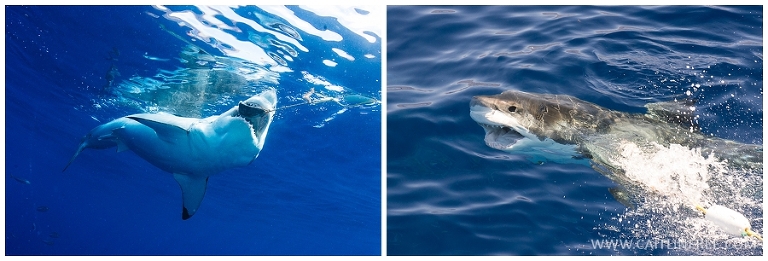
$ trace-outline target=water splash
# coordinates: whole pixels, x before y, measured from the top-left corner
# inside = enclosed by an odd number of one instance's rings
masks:
[[[634,143],[623,141],[619,144],[619,153],[612,158],[612,162],[623,169],[627,178],[642,185],[653,192],[675,199],[674,204],[683,204],[688,203],[693,204],[704,201],[703,193],[710,188],[707,183],[713,175],[726,174],[725,164],[719,161],[712,155],[705,157],[701,155],[700,149],[689,149],[678,144],[671,144],[667,147],[654,143],[641,147]]]
[[[620,229],[627,229],[634,238],[650,239],[660,242],[664,240],[687,246],[674,250],[686,254],[738,255],[753,252],[755,247],[761,247],[762,243],[753,238],[737,238],[728,235],[710,221],[705,220],[701,214],[693,207],[698,204],[709,206],[715,204],[726,206],[746,215],[753,225],[753,230],[757,229],[762,233],[762,174],[728,167],[727,162],[712,155],[702,155],[701,150],[697,148],[690,149],[677,144],[665,146],[654,143],[641,146],[630,142],[622,141],[617,144],[618,151],[610,160],[625,171],[624,175],[645,192],[638,196],[640,202],[637,207],[613,218],[613,222],[621,224]],[[751,246],[754,248],[734,248],[716,247],[716,246]],[[609,230],[613,225],[605,224],[601,229]]]

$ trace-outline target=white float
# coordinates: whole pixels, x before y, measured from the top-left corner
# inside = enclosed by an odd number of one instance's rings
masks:
[[[705,214],[705,219],[711,221],[717,226],[724,230],[727,234],[735,236],[753,236],[761,240],[763,239],[751,230],[751,226],[749,220],[743,215],[732,209],[718,205],[712,205],[708,210],[700,206],[696,206],[697,209]]]

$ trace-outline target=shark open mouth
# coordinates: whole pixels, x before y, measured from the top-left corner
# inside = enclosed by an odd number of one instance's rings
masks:
[[[496,149],[501,150],[505,150],[513,148],[515,144],[522,139],[527,138],[517,131],[512,128],[506,126],[494,125],[479,123],[479,125],[483,127],[486,133],[485,139],[484,140],[487,146]]]
[[[266,123],[269,119],[269,111],[263,109],[261,105],[257,103],[249,102],[240,102],[238,106],[238,112],[239,116],[246,120],[249,124],[253,133],[257,137],[259,137],[260,133],[266,125]]]

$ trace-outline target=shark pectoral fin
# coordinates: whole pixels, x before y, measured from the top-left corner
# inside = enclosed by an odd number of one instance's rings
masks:
[[[630,209],[635,209],[635,205],[632,202],[632,200],[629,194],[624,188],[620,187],[614,187],[608,189],[610,194],[620,203]]]
[[[208,177],[203,177],[189,176],[175,173],[173,175],[180,186],[182,191],[183,204],[182,215],[182,219],[186,220],[193,216],[200,205],[205,193],[207,185]]]
[[[127,116],[127,118],[134,120],[154,130],[156,133],[159,139],[171,143],[176,143],[180,139],[187,136],[189,132],[188,131],[192,124],[186,125],[180,125],[173,122],[160,121],[164,118],[156,116],[151,116],[154,114],[143,114],[139,115]]]

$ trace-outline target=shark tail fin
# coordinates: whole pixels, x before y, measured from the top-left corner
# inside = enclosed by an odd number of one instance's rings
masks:
[[[173,175],[180,186],[182,191],[183,204],[182,213],[182,219],[186,220],[195,214],[201,203],[207,187],[208,177],[200,177],[184,175],[182,174],[174,173]]]
[[[77,150],[71,158],[67,164],[62,171],[62,172],[66,171],[66,170],[76,158],[87,146],[87,142],[83,140]]]

